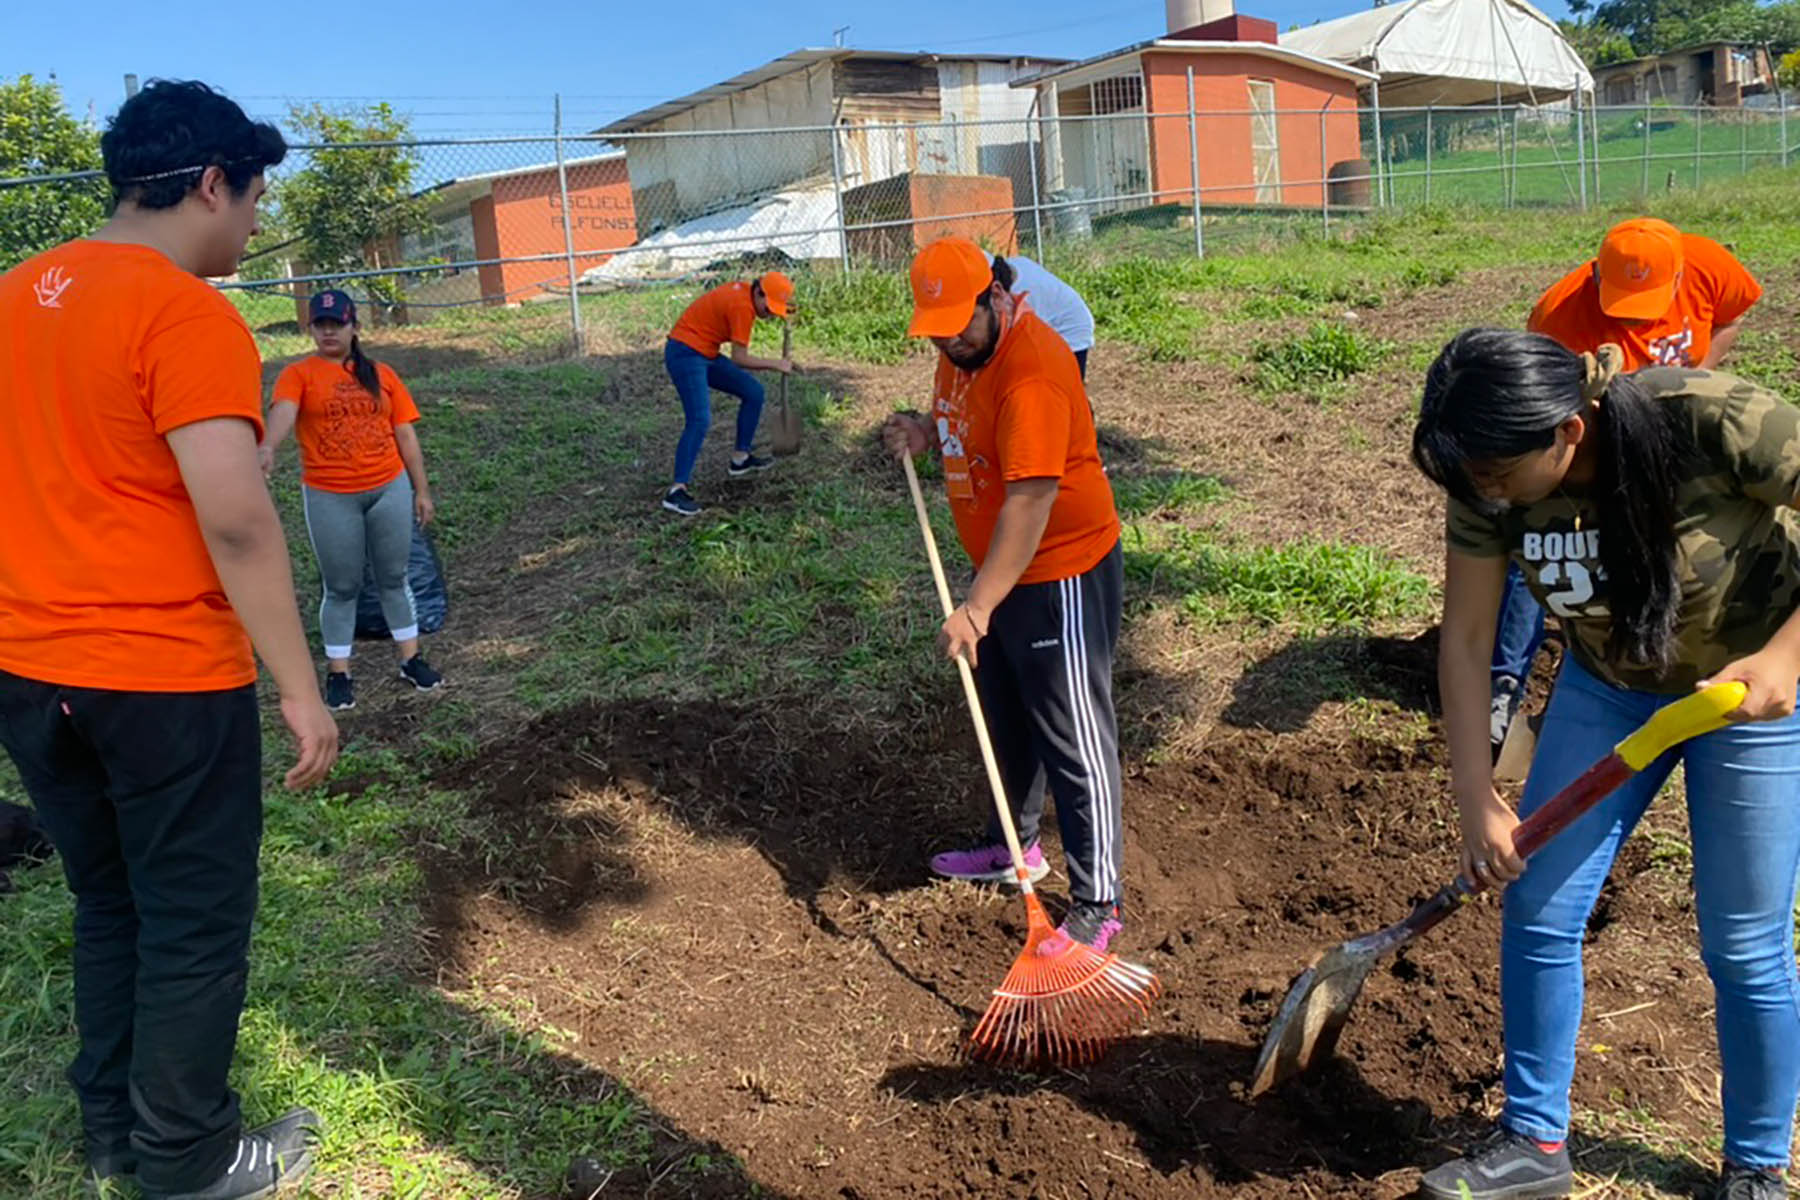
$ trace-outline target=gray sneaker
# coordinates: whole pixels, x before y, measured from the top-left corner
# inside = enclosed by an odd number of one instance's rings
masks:
[[[143,1200],[264,1200],[298,1187],[310,1172],[313,1159],[313,1145],[322,1128],[319,1117],[309,1109],[295,1108],[279,1119],[242,1134],[235,1154],[222,1175],[209,1185],[197,1191],[174,1193],[142,1187]]]
[[[1424,1174],[1418,1194],[1431,1200],[1553,1200],[1570,1195],[1572,1188],[1572,1172],[1566,1144],[1547,1154],[1533,1140],[1500,1128],[1487,1142],[1464,1157],[1448,1162]]]
[[[1786,1200],[1788,1189],[1779,1171],[1740,1167],[1727,1164],[1718,1189],[1714,1194],[1715,1200]]]

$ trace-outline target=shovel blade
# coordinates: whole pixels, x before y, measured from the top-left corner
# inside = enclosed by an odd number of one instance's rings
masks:
[[[1251,1083],[1250,1094],[1256,1096],[1308,1070],[1332,1056],[1342,1030],[1366,980],[1384,949],[1372,938],[1360,938],[1332,948],[1315,958],[1294,980],[1266,1036]]]
[[[790,405],[783,403],[775,410],[771,442],[774,452],[780,456],[790,456],[797,453],[801,447],[802,429],[802,418],[800,412]]]

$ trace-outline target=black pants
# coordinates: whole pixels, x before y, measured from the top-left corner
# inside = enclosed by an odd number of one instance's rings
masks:
[[[979,688],[987,725],[1024,846],[1037,839],[1047,792],[1054,797],[1073,899],[1117,903],[1122,891],[1122,821],[1121,776],[1111,674],[1122,620],[1122,550],[1117,544],[1101,562],[1082,575],[1065,580],[1017,586],[993,612],[988,634],[977,646]],[[1003,838],[996,815],[990,819],[989,838],[996,844]]]
[[[1073,353],[1077,361],[1082,380],[1085,381],[1088,352],[1088,348],[1084,348]]]
[[[60,687],[0,672],[0,736],[59,854],[75,901],[74,985],[80,1052],[67,1074],[79,1098],[90,1158],[135,1159],[143,1186],[162,1191],[199,1190],[222,1174],[236,1152],[241,1125],[237,1095],[226,1085],[245,996],[249,934],[256,904],[261,827],[261,732],[253,687],[222,692],[149,694]]]

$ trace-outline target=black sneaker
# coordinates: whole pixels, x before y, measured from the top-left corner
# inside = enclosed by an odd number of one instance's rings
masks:
[[[1524,690],[1519,680],[1508,676],[1499,676],[1493,679],[1490,708],[1490,741],[1496,758],[1505,740],[1509,729],[1524,699]]]
[[[136,1155],[129,1148],[128,1139],[113,1143],[89,1137],[87,1141],[87,1192],[103,1198],[123,1194],[116,1190],[136,1174],[137,1166]]]
[[[1774,1170],[1739,1167],[1727,1163],[1718,1188],[1714,1194],[1715,1200],[1785,1200],[1789,1192],[1780,1173]]]
[[[328,708],[334,711],[348,710],[355,708],[354,690],[352,678],[348,673],[333,671],[326,674],[325,701]]]
[[[702,509],[684,488],[672,488],[665,495],[662,501],[662,508],[680,515],[690,517],[698,514]]]
[[[305,1108],[296,1108],[277,1120],[242,1134],[236,1153],[222,1176],[202,1190],[176,1193],[143,1188],[143,1200],[263,1200],[298,1185],[312,1169],[312,1143],[322,1126],[316,1114]]]
[[[1551,1152],[1545,1152],[1531,1139],[1500,1128],[1484,1146],[1425,1173],[1418,1194],[1431,1200],[1555,1200],[1569,1195],[1572,1189],[1572,1172],[1566,1144]]]
[[[731,461],[728,470],[729,476],[738,477],[768,469],[774,465],[774,460],[770,458],[759,457],[752,453],[740,461],[735,459]]]
[[[411,684],[419,691],[429,691],[437,688],[444,682],[441,674],[431,667],[421,654],[416,654],[399,665],[399,674],[402,679]]]

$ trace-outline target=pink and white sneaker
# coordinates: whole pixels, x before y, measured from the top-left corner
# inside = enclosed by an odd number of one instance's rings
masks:
[[[933,872],[944,877],[972,882],[1010,883],[1015,881],[1015,874],[1007,847],[1003,843],[945,852],[931,857],[930,867]],[[1038,844],[1034,843],[1023,853],[1029,878],[1034,883],[1045,877],[1050,869]]]
[[[1066,951],[1073,942],[1080,942],[1103,954],[1107,952],[1110,941],[1122,931],[1122,914],[1118,905],[1111,903],[1075,902],[1057,930],[1038,945],[1037,954],[1043,957],[1053,957]]]

